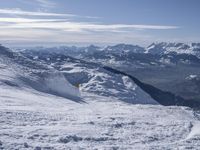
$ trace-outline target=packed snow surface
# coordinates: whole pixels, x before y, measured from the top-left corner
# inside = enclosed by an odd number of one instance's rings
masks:
[[[1,143],[0,147],[3,149],[73,149],[156,149],[198,149],[200,145],[200,134],[199,130],[200,124],[195,114],[191,109],[182,107],[165,107],[157,105],[132,105],[106,97],[94,95],[86,93],[81,93],[85,103],[77,103],[70,100],[49,94],[27,89],[19,89],[15,87],[0,86],[0,139]]]

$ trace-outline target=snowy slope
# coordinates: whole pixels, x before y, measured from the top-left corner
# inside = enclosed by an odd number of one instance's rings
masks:
[[[48,93],[75,100],[80,100],[80,96],[78,89],[71,85],[65,78],[62,74],[54,69],[42,64],[35,62],[32,61],[24,57],[17,53],[15,53],[3,47],[0,47],[0,55],[1,53],[0,62],[0,70],[1,68],[0,77],[0,84],[12,86],[20,88],[29,88],[34,89],[38,91]]]
[[[67,63],[60,67],[61,73],[62,71],[72,83],[75,82],[74,79],[79,79],[78,82],[81,83],[80,87],[82,91],[93,93],[99,95],[110,97],[134,104],[156,104],[158,103],[154,100],[146,93],[132,81],[127,77],[122,76],[113,74],[101,68],[94,68],[93,66],[89,67],[87,66],[83,66],[79,64],[71,64]],[[84,80],[86,79],[87,81]]]
[[[155,104],[155,101],[151,98],[126,76],[115,75],[99,67],[68,58],[65,62],[57,60],[48,63],[41,60],[33,61],[4,49],[1,51],[0,60],[0,149],[33,149],[37,150],[44,149],[128,149],[198,149],[200,145],[199,117],[197,112],[185,107],[165,107],[158,105],[134,105],[123,102],[132,97],[132,103],[138,103]],[[77,83],[81,83],[80,88],[81,92],[72,85]]]
[[[198,149],[200,142],[199,122],[194,112],[188,108],[176,107],[168,107],[148,105],[131,105],[106,97],[105,97],[83,93],[83,96],[86,103],[75,103],[69,100],[59,97],[43,93],[33,90],[21,90],[15,87],[5,87],[1,86],[0,107],[0,140],[1,144],[0,147],[6,149],[90,149],[154,149]]]

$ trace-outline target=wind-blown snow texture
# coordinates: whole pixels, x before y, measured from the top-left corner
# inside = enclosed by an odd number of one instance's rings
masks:
[[[127,76],[116,75],[96,66],[68,58],[64,63],[58,62],[49,64],[32,61],[16,53],[13,53],[7,49],[1,48],[0,52],[0,149],[96,149],[192,149],[198,149],[200,145],[199,118],[198,113],[189,108],[183,107],[167,107],[151,104],[158,104],[148,94],[143,91],[132,81]],[[80,90],[73,86],[80,82]],[[135,103],[134,105],[129,103]]]

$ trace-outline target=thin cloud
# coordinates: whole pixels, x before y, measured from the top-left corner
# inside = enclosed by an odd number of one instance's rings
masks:
[[[41,12],[25,11],[18,9],[0,9],[0,14],[15,15],[31,16],[45,16],[60,17],[77,17],[77,15],[71,14],[67,14],[53,13]]]
[[[4,23],[4,24],[8,23],[12,23],[16,24],[20,23],[18,24],[23,23],[34,23],[49,22],[64,22],[68,20],[66,19],[34,19],[20,18],[0,18],[0,23]]]
[[[50,42],[120,42],[127,41],[138,40],[142,39],[147,41],[152,38],[143,31],[140,30],[175,30],[181,27],[175,26],[158,25],[130,24],[111,24],[92,22],[88,21],[91,19],[96,19],[97,17],[84,16],[80,16],[73,14],[69,14],[41,12],[24,11],[20,9],[0,9],[0,14],[7,16],[5,17],[0,17],[0,30],[1,28],[0,37],[0,41],[28,41],[33,42],[37,41],[39,42],[43,41]],[[80,21],[71,21],[75,18],[85,18],[86,22]]]
[[[48,0],[34,0],[39,3],[39,5],[45,8],[51,8],[56,6],[56,3],[52,2]]]
[[[52,13],[37,11],[25,11],[18,8],[14,8],[16,9],[0,9],[0,14],[11,15],[26,16],[30,16],[43,17],[47,16],[45,17],[63,17],[78,18],[94,19],[98,19],[102,17],[90,16],[83,16],[72,14],[68,14],[56,13]]]
[[[1,28],[13,28],[36,29],[38,28],[59,30],[68,31],[79,31],[77,32],[86,31],[97,31],[102,32],[100,31],[114,32],[118,32],[136,30],[164,30],[177,29],[180,27],[176,26],[148,25],[122,24],[99,24],[83,22],[70,22],[65,20],[53,19],[36,19],[18,18],[0,18],[0,23],[8,23],[8,25],[1,26]],[[10,26],[9,23],[12,23]]]
[[[56,43],[77,43],[81,42],[86,43],[110,43],[114,42],[118,43],[123,42],[129,42],[142,39],[142,40],[146,40],[150,38],[152,38],[147,35],[134,33],[125,33],[127,34],[120,33],[116,34],[111,32],[107,32],[105,33],[101,32],[98,34],[83,33],[75,32],[69,32],[66,34],[61,31],[57,31],[49,32],[48,30],[38,29],[12,29],[8,30],[2,30],[2,32],[0,32],[0,40],[5,42],[6,41],[14,42],[19,43],[21,42],[24,43],[28,42],[33,43],[38,43],[36,42],[43,43],[49,43],[47,44]]]

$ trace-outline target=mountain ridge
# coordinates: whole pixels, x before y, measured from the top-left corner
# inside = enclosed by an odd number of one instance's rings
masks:
[[[186,44],[188,43],[170,42],[155,42],[146,47],[141,46],[132,44],[126,44],[122,43],[111,46],[106,46],[102,47],[94,45],[84,46],[86,47],[70,46],[63,46],[47,48],[43,47],[38,47],[30,49],[25,49],[27,50],[31,50],[50,51],[58,53],[63,52],[79,53],[79,52],[84,53],[92,53],[96,51],[107,51],[111,52],[124,54],[135,53],[158,54],[157,55],[171,54],[175,54],[179,55],[180,54],[184,54],[196,56],[199,58],[200,58],[200,43],[194,43]]]

